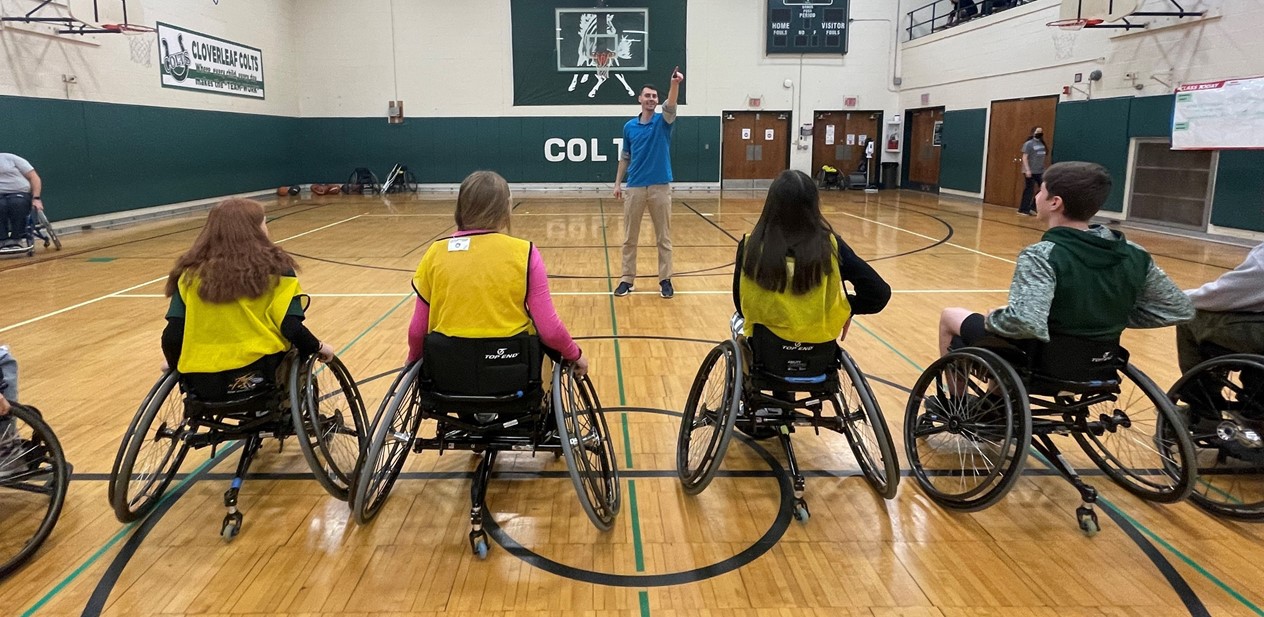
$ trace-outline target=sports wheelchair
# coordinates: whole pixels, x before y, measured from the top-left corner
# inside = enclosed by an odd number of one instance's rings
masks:
[[[1131,493],[1149,501],[1174,504],[1190,493],[1195,475],[1193,447],[1181,419],[1163,391],[1128,361],[1128,353],[1115,341],[1100,341],[1054,335],[1049,343],[1023,342],[1023,349],[999,337],[988,337],[969,348],[958,343],[923,372],[910,394],[905,415],[905,446],[913,475],[926,494],[946,508],[973,512],[993,505],[1011,489],[1021,475],[1030,447],[1078,489],[1082,502],[1075,512],[1080,529],[1089,537],[1101,530],[1095,510],[1098,490],[1084,482],[1051,439],[1054,434],[1071,436],[1085,453],[1109,478]]]
[[[283,447],[285,438],[297,435],[300,449],[319,484],[334,497],[347,501],[353,468],[366,444],[368,420],[356,383],[339,358],[320,364],[316,355],[302,357],[293,349],[275,366],[240,372],[226,396],[212,400],[200,398],[182,382],[181,373],[169,368],[147,395],[125,433],[112,468],[108,496],[117,518],[124,523],[138,520],[152,511],[159,503],[189,450],[240,442],[243,451],[224,501],[227,512],[219,532],[225,541],[231,541],[241,530],[244,516],[237,506],[239,490],[265,437],[276,437]]]
[[[0,256],[12,256],[25,255],[29,257],[34,255],[36,240],[42,241],[44,247],[48,248],[50,244],[54,245],[56,250],[61,250],[62,243],[42,210],[32,208],[27,220],[27,226],[25,232],[27,243],[26,247],[12,247],[0,249]]]
[[[758,440],[777,436],[785,452],[794,490],[794,517],[803,522],[811,517],[805,498],[805,480],[799,468],[789,435],[798,427],[810,427],[818,433],[823,428],[844,434],[865,478],[880,495],[889,500],[896,495],[899,477],[898,461],[888,427],[868,382],[848,353],[834,342],[808,344],[783,341],[759,324],[750,340],[743,335],[744,319],[735,313],[730,323],[733,338],[720,342],[703,360],[689,393],[682,418],[676,453],[678,474],[686,494],[700,494],[713,479],[724,456],[735,428]],[[833,413],[825,413],[823,403],[829,401]]]
[[[71,471],[58,440],[37,409],[15,403],[11,405],[8,415],[0,416],[0,580],[16,570],[37,551],[56,525],[64,502]]]
[[[472,480],[469,543],[478,558],[487,558],[489,547],[483,525],[487,484],[498,454],[503,451],[550,452],[563,457],[584,512],[599,530],[609,531],[622,503],[615,449],[597,395],[588,377],[576,377],[568,364],[553,364],[550,389],[543,385],[541,347],[538,337],[526,335],[492,339],[457,338],[431,332],[425,339],[425,359],[406,366],[394,382],[373,424],[372,437],[355,480],[352,507],[358,523],[367,524],[378,515],[410,452],[465,450],[482,455]]]
[[[1190,431],[1197,458],[1198,480],[1190,497],[1195,504],[1212,513],[1242,520],[1264,521],[1264,355],[1236,354],[1227,349],[1203,345],[1204,356],[1213,358],[1194,367],[1174,384],[1168,394]]]

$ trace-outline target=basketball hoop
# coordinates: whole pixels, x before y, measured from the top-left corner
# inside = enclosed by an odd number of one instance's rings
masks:
[[[596,68],[596,76],[603,81],[608,78],[609,73],[610,63],[616,55],[614,51],[606,50],[594,52],[590,55]]]
[[[1052,21],[1046,24],[1052,30],[1052,39],[1054,47],[1054,55],[1057,60],[1068,60],[1074,57],[1074,47],[1080,31],[1085,28],[1100,25],[1104,20],[1089,18],[1071,18]]]
[[[124,23],[125,24],[102,24],[101,28],[108,31],[126,35],[129,43],[132,62],[141,65],[148,67],[152,66],[152,53],[153,45],[157,37],[143,35],[156,33],[156,28],[141,25]]]

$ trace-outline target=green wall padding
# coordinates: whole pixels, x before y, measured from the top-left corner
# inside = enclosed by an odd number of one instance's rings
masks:
[[[981,192],[982,176],[984,164],[985,139],[988,109],[967,109],[961,110],[945,111],[942,130],[942,140],[939,187],[975,193]]]
[[[622,136],[622,125],[632,117],[578,117],[438,118],[408,118],[403,125],[390,125],[380,118],[303,118],[298,151],[302,153],[302,167],[307,181],[342,182],[355,167],[369,167],[381,176],[396,162],[407,164],[421,183],[459,183],[469,173],[482,168],[496,171],[512,182],[575,183],[613,182],[617,169],[617,151],[614,139]],[[719,182],[720,117],[681,117],[676,120],[672,142],[673,175],[676,182]],[[583,152],[576,147],[570,154],[583,154],[583,160],[547,161],[545,143],[551,138],[583,141]],[[554,151],[568,152],[565,147]]]
[[[1102,210],[1121,213],[1123,207],[1124,191],[1130,140],[1129,131],[1129,117],[1132,97],[1058,103],[1056,114],[1056,133],[1054,149],[1050,156],[1054,162],[1065,161],[1085,161],[1101,164],[1109,170],[1114,181],[1111,194]]]
[[[1174,94],[1164,96],[1140,97],[1131,100],[1129,123],[1129,136],[1134,138],[1139,137],[1170,137],[1175,99]]]
[[[1264,173],[1264,151],[1254,150],[1222,151],[1219,157],[1211,221],[1213,225],[1264,232]]]
[[[5,118],[3,149],[28,159],[44,181],[43,197],[51,220],[61,220],[264,189],[297,180],[299,168],[294,164],[293,149],[300,122],[295,118],[129,105],[0,96],[0,118]]]

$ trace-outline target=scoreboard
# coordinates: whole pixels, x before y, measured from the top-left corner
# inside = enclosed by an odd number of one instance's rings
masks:
[[[766,55],[791,54],[843,54],[847,52],[849,0],[768,0],[766,42]]]

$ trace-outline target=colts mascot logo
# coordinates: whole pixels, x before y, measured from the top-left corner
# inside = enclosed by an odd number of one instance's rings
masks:
[[[178,51],[174,53],[170,52],[169,43],[165,37],[160,40],[163,52],[161,64],[163,71],[173,76],[176,81],[182,82],[187,78],[191,64],[191,58],[184,45],[182,34],[177,34]]]

